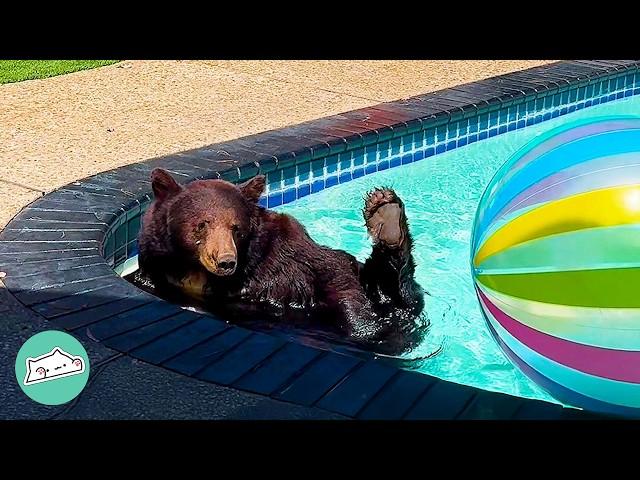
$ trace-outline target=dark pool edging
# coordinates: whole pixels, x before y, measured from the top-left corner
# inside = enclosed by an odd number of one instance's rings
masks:
[[[51,321],[52,327],[67,329],[85,341],[97,341],[134,357],[197,378],[304,405],[314,406],[355,418],[423,419],[484,418],[530,418],[539,419],[584,418],[592,415],[552,404],[467,387],[418,373],[398,369],[386,363],[313,348],[235,326],[188,311],[147,294],[122,279],[112,270],[137,253],[135,242],[141,214],[151,200],[150,171],[159,166],[171,171],[183,183],[199,178],[222,178],[236,183],[261,172],[268,176],[269,192],[264,202],[271,207],[363,175],[408,163],[599,103],[640,93],[639,61],[571,61],[542,66],[406,99],[378,105],[115,169],[72,183],[39,199],[21,211],[0,234],[0,269],[8,274],[3,282],[22,304]]]

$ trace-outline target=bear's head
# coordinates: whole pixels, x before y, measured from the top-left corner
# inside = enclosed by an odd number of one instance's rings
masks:
[[[250,237],[254,229],[258,200],[265,187],[265,176],[257,176],[238,186],[222,180],[201,180],[192,182],[181,187],[166,170],[156,169],[152,172],[152,183],[156,208],[166,205],[166,225],[169,238],[173,248],[178,250],[192,260],[199,263],[208,271],[219,276],[233,275],[247,250]]]

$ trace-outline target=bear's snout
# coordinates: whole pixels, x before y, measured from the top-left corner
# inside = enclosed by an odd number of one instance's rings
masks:
[[[206,231],[201,242],[198,244],[197,251],[201,265],[211,273],[218,276],[226,276],[233,275],[237,269],[238,257],[238,253],[232,228],[228,227],[223,223],[222,225],[211,225],[210,229]]]
[[[236,259],[234,255],[224,255],[219,258],[217,264],[218,268],[216,273],[219,275],[231,275],[235,272],[236,266]]]
[[[220,255],[205,254],[200,256],[200,262],[208,271],[218,276],[228,276],[235,273],[237,266],[237,259],[235,254],[228,253]]]

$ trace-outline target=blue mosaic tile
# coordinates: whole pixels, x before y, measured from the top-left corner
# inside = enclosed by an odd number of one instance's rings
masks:
[[[121,247],[115,251],[114,258],[114,265],[119,265],[126,261],[127,259],[126,247]]]
[[[296,193],[297,193],[296,189],[288,189],[283,192],[282,197],[282,202],[284,203],[288,203],[294,201],[296,198]]]
[[[389,156],[390,152],[391,146],[389,141],[385,141],[379,144],[378,145],[378,150],[380,158],[384,158],[388,156]]]
[[[573,89],[569,91],[569,102],[572,103],[576,102],[577,101],[578,91],[577,89]]]
[[[446,125],[441,125],[443,126],[438,126],[436,129],[436,143],[446,142],[447,129]]]
[[[481,131],[478,136],[478,139],[481,140],[488,138],[488,133],[485,129],[484,131]]]
[[[623,85],[627,88],[634,86],[635,79],[635,75],[633,74],[628,74],[625,78],[625,85]]]
[[[138,255],[139,251],[138,247],[138,243],[137,241],[133,241],[128,245],[127,252],[127,256],[130,258]]]
[[[339,183],[338,178],[337,176],[330,176],[325,179],[325,188],[329,188],[330,187],[338,184]]]
[[[278,192],[280,193],[270,194],[268,197],[268,208],[271,208],[276,207],[282,204],[283,197],[282,192]]]
[[[392,159],[390,163],[392,167],[401,164],[403,165],[408,164],[413,162],[413,154],[407,154],[402,156],[401,161],[397,157],[396,159]],[[397,159],[398,163],[394,163]]]
[[[600,81],[599,81],[593,85],[593,92],[591,96],[594,97],[598,97],[601,93],[602,86],[602,82]]]
[[[498,133],[501,134],[507,132],[507,125],[501,125],[498,130]]]
[[[544,109],[549,109],[553,107],[553,95],[546,95],[548,96],[544,97]]]
[[[479,125],[478,127],[480,131],[485,130],[488,128],[488,121],[489,123],[488,115],[486,114],[484,114],[479,117]]]
[[[463,137],[458,140],[457,145],[459,147],[466,145],[468,140],[467,137]]]
[[[339,170],[342,171],[351,170],[353,165],[352,164],[352,160],[349,156],[349,158],[345,158],[343,159],[341,155],[339,162]]]
[[[325,185],[324,179],[320,180],[316,180],[312,182],[311,187],[311,191],[312,193],[316,193],[322,191],[325,187],[324,183]]]
[[[410,134],[401,137],[402,141],[403,151],[405,152],[413,149],[413,136],[414,135]]]
[[[447,150],[451,150],[456,148],[456,141],[454,140],[447,142],[446,147]]]
[[[309,184],[303,184],[305,185],[300,185],[297,190],[298,198],[301,198],[310,194],[311,192],[311,188]]]
[[[283,170],[283,182],[285,187],[290,186],[295,184],[296,172],[296,167],[294,166],[284,169]]]
[[[360,166],[364,165],[365,161],[365,156],[363,155],[357,155],[359,156],[354,156],[352,161],[354,166]]]
[[[586,86],[585,97],[586,98],[590,98],[593,96],[594,90],[594,85],[592,84]]]
[[[390,140],[391,150],[391,155],[396,155],[400,153],[401,141],[401,139],[397,138]]]
[[[429,129],[425,131],[425,145],[427,146],[434,145],[435,143],[435,129]]]
[[[367,174],[371,174],[376,172],[377,170],[377,165],[375,164],[367,164],[365,168],[365,173]]]
[[[302,183],[307,182],[309,181],[311,174],[311,165],[310,163],[308,164],[300,165],[295,168],[297,168],[297,172],[298,182]]]
[[[330,174],[337,172],[338,158],[337,154],[332,156],[328,157],[325,160],[325,166],[327,175]]]
[[[458,136],[459,126],[459,122],[454,122],[451,124],[447,125],[447,141],[448,141]]]
[[[609,92],[610,92],[616,89],[616,85],[617,79],[610,79],[609,82]]]
[[[268,172],[266,182],[267,180],[267,185],[266,189],[267,193],[273,191],[278,191],[282,189],[282,173],[283,172],[279,171]]]
[[[315,180],[316,179],[324,178],[325,174],[324,173],[324,160],[315,160],[311,162],[312,168],[312,176]]]
[[[413,162],[418,161],[424,158],[425,156],[425,150],[417,150],[413,155]]]
[[[138,233],[140,229],[141,219],[140,215],[130,219],[127,224],[127,237],[129,240],[137,238]]]
[[[498,123],[498,112],[496,111],[492,112],[491,112],[489,116],[489,126],[490,128],[496,126]]]
[[[446,149],[444,144],[439,144],[436,146],[435,153],[436,154],[438,154],[442,153],[447,150]]]
[[[469,134],[473,134],[477,133],[478,129],[478,123],[479,119],[477,118],[472,118],[470,119],[469,120]]]
[[[463,137],[467,135],[469,130],[469,128],[468,124],[469,124],[468,120],[459,123],[458,135],[459,137]]]
[[[367,155],[365,153],[364,148],[358,148],[352,152],[351,157],[354,165],[362,165],[370,160],[375,161],[376,156],[371,154]]]
[[[353,174],[352,174],[354,179],[361,177],[365,175],[365,172],[363,168],[357,168],[359,169],[354,169]]]
[[[359,149],[354,151],[354,157],[358,156],[363,156],[365,163],[373,163],[377,161],[379,148],[375,145],[369,145],[363,149]],[[389,149],[387,147],[387,154]]]
[[[350,171],[346,171],[348,172],[344,172],[340,173],[339,178],[338,176],[339,182],[340,183],[346,183],[352,180],[352,172]]]
[[[578,89],[578,101],[580,101],[584,100],[585,97],[586,87],[581,87],[579,88]]]
[[[425,158],[431,156],[433,156],[435,153],[435,148],[433,147],[428,147],[425,151],[425,155],[424,153]]]
[[[379,163],[377,167],[378,167],[378,171],[385,170],[389,168],[389,162],[388,160],[384,160]]]

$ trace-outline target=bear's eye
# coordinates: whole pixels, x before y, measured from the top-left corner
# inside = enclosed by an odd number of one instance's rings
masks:
[[[197,227],[197,230],[200,231],[204,230],[206,226],[206,222],[202,221],[204,222],[200,222]]]
[[[233,232],[238,232],[239,230],[239,225],[235,224],[233,226],[232,224],[232,228],[231,226]]]

